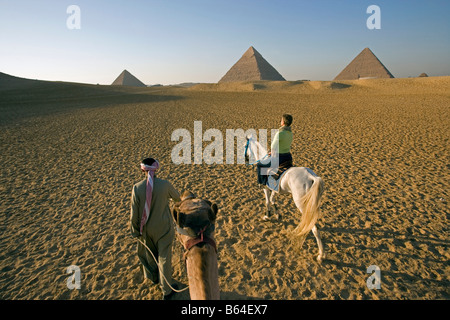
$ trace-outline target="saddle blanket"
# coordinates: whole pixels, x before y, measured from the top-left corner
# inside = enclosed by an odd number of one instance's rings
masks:
[[[267,183],[268,184],[266,184],[268,188],[278,193],[279,191],[279,186],[281,181],[285,174],[289,169],[287,169],[280,175],[278,179],[275,179],[272,175],[268,176]]]

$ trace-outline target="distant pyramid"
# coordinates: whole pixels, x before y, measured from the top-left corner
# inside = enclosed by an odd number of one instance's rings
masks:
[[[275,68],[271,66],[252,45],[243,55],[230,69],[222,78],[219,82],[253,81],[262,80],[285,81],[285,80],[278,72]]]
[[[125,69],[116,79],[111,85],[133,86],[136,87],[145,87],[147,86]]]
[[[340,74],[338,74],[334,80],[351,80],[363,78],[394,78],[394,77],[374,54],[369,48],[365,48],[362,52],[351,61],[349,65],[342,70]]]

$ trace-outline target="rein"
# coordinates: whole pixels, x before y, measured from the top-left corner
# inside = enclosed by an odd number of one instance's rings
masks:
[[[182,289],[175,289],[169,282],[165,276],[161,267],[159,263],[158,264],[158,260],[154,255],[151,250],[141,239],[137,238],[136,238],[138,242],[139,242],[146,248],[153,258],[156,263],[157,266],[164,280],[171,289],[176,292],[180,293],[190,288],[188,286]]]

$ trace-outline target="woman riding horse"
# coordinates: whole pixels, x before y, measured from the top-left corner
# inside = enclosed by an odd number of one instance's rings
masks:
[[[279,169],[283,169],[285,170],[293,166],[292,161],[292,155],[290,149],[293,138],[291,127],[293,119],[292,115],[288,114],[283,114],[281,121],[281,126],[275,136],[272,142],[271,147],[271,152],[269,152],[270,158],[278,157]],[[264,186],[267,184],[268,176],[267,174],[261,174],[261,168],[271,166],[271,159],[268,163],[264,163],[259,162],[257,165],[257,173],[258,183]]]

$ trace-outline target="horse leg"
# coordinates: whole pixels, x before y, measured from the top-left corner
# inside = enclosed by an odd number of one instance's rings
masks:
[[[270,198],[270,203],[273,209],[273,214],[274,214],[276,219],[278,220],[280,218],[280,214],[277,212],[277,208],[274,200],[276,193],[275,191],[272,191]]]
[[[323,250],[323,246],[318,228],[317,228],[315,224],[314,227],[311,229],[316,239],[318,246],[319,250],[319,254],[317,258],[317,261],[320,263],[326,256],[326,255]]]
[[[264,188],[264,192],[266,201],[266,213],[263,217],[264,222],[265,221],[269,220],[271,207],[270,208],[269,194],[270,190],[268,188]]]

